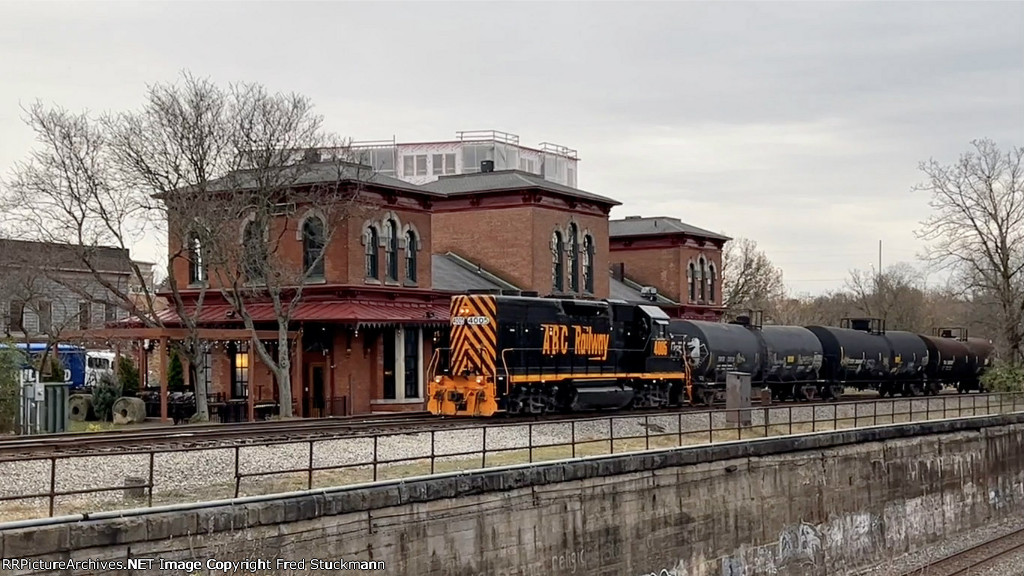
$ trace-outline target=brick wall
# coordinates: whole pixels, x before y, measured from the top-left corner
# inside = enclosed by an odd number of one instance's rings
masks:
[[[708,304],[721,304],[721,290],[722,280],[721,273],[722,249],[712,243],[699,243],[692,239],[680,241],[667,238],[656,243],[626,246],[618,239],[611,241],[611,264],[624,264],[625,276],[639,283],[656,287],[660,293],[677,302],[686,304],[697,302],[689,300],[689,275],[688,266],[691,261],[695,264],[701,256],[715,267],[714,294],[714,301]]]
[[[579,232],[579,249],[583,251],[583,239],[585,232],[593,235],[595,248],[594,271],[595,276],[594,297],[608,298],[608,217],[544,207],[524,206],[437,213],[433,215],[434,252],[439,253],[451,251],[480,265],[524,290],[535,290],[543,296],[552,292],[552,258],[551,241],[553,232],[557,229],[562,230],[564,236],[571,222],[576,222]],[[568,290],[569,259],[565,255],[562,260],[566,270],[564,289]],[[579,289],[584,289],[581,253]]]

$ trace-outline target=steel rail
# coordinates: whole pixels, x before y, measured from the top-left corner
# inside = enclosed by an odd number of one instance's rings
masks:
[[[967,576],[990,566],[1014,553],[1024,549],[1024,529],[1019,529],[986,541],[902,574],[901,576]]]

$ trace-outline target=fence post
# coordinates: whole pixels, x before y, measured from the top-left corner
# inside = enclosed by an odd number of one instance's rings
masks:
[[[378,478],[378,441],[379,437],[376,435],[374,435],[373,464],[373,481],[376,482]]]
[[[793,406],[789,404],[788,409],[788,424],[789,430],[788,435],[793,435],[793,412],[792,410]]]
[[[815,404],[811,404],[810,408],[812,411],[812,432],[816,432],[816,414],[817,412]]]
[[[709,440],[709,444],[713,442],[713,433],[714,429],[713,422],[713,414],[711,410],[707,410],[708,418],[708,424]]]
[[[650,435],[649,420],[649,416],[645,415],[644,417],[645,421],[645,445],[647,450],[651,449],[650,448]]]
[[[55,500],[56,456],[52,456],[51,459],[50,487],[49,494],[49,516],[53,517],[54,514]]]
[[[435,474],[436,450],[436,431],[431,429],[430,434],[431,443],[430,441],[430,470],[431,474]],[[484,442],[486,442],[486,426],[484,429]],[[482,463],[482,467],[484,466]]]
[[[314,442],[311,438],[309,442],[308,474],[308,489],[312,490],[313,474],[313,464]]]
[[[614,432],[613,419],[609,415],[608,420],[609,442],[609,454],[614,454]]]
[[[944,396],[942,397],[943,411],[943,419],[947,419],[947,412],[948,398]]]
[[[152,449],[149,454],[149,490],[148,507],[152,507],[153,503],[154,481],[155,453]]]
[[[528,425],[528,434],[529,456],[529,462],[533,464],[533,424],[531,421]]]
[[[678,412],[678,426],[677,430],[679,435],[679,441],[678,445],[681,447],[683,444],[682,418],[682,412]]]
[[[234,451],[235,484],[235,493],[234,497],[238,499],[240,492],[240,467],[239,463],[240,459],[240,447],[236,445]]]
[[[576,458],[576,432],[575,419],[571,423],[571,442],[572,458]]]

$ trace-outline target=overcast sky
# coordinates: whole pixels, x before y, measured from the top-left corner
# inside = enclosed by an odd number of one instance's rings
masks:
[[[499,129],[517,134],[526,146],[551,141],[580,151],[579,187],[623,201],[611,215],[671,215],[697,226],[755,240],[783,268],[788,287],[799,294],[839,287],[852,267],[867,268],[877,261],[878,240],[883,240],[884,262],[913,261],[920,246],[912,233],[927,214],[927,198],[910,190],[921,178],[917,163],[930,157],[952,163],[974,138],[990,137],[1003,146],[1024,145],[1024,2],[941,2],[646,3],[518,2],[399,3],[303,2],[0,2],[0,170],[7,178],[12,162],[26,156],[34,138],[21,121],[21,107],[37,98],[73,109],[111,110],[138,106],[147,82],[174,81],[183,68],[219,82],[258,81],[276,91],[297,91],[312,97],[330,130],[355,139],[439,140],[452,138],[457,130]],[[160,251],[156,238],[132,256],[155,261]]]

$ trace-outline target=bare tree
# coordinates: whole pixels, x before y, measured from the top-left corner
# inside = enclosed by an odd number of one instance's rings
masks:
[[[1007,347],[1007,360],[1014,365],[1024,361],[1024,254],[1024,147],[1014,148],[1004,154],[991,140],[972,141],[973,150],[964,153],[956,163],[946,166],[932,160],[920,165],[928,180],[914,189],[930,193],[933,213],[923,224],[919,235],[930,243],[925,257],[943,269],[951,270],[962,288],[961,293],[973,297],[990,297],[996,304],[1001,332]]]
[[[198,254],[184,237],[200,241],[203,232],[226,223],[216,221],[225,211],[210,210],[210,202],[199,204],[184,195],[166,195],[183,188],[199,192],[214,178],[231,169],[234,158],[226,131],[230,126],[224,93],[211,83],[185,76],[183,86],[157,85],[149,87],[145,104],[140,111],[106,115],[95,121],[86,113],[76,114],[37,103],[27,111],[26,121],[34,130],[42,146],[31,153],[28,161],[17,164],[4,204],[6,218],[10,227],[21,235],[46,242],[64,242],[76,247],[77,261],[107,290],[99,302],[111,303],[147,327],[165,327],[167,318],[157,311],[158,294],[135,262],[128,262],[134,282],[115,285],[96,263],[95,254],[109,246],[127,251],[146,235],[169,233],[168,275],[174,277],[174,267],[183,261],[199,265],[203,277],[209,276]],[[189,337],[180,345],[194,373],[203,369],[206,345],[198,339],[198,321],[207,285],[201,281],[187,297],[182,293],[188,285],[169,281],[172,307]],[[192,377],[197,403],[197,419],[208,419],[205,387],[200,379]],[[172,215],[180,225],[166,227]],[[165,194],[160,203],[153,198]]]
[[[729,308],[767,309],[775,302],[783,298],[785,294],[782,271],[774,265],[765,253],[757,247],[756,241],[744,238],[731,240],[726,246],[722,258],[723,302]]]
[[[223,233],[212,243],[215,263],[211,266],[219,290],[254,336],[252,341],[257,354],[275,377],[282,416],[292,416],[291,371],[292,344],[288,341],[292,319],[307,284],[323,277],[325,248],[346,220],[368,207],[360,193],[364,183],[372,179],[372,170],[353,161],[349,146],[322,131],[322,118],[313,114],[311,101],[299,95],[270,95],[259,86],[247,85],[235,88],[232,95],[235,112],[232,139],[243,168],[224,180],[218,192],[234,203],[233,211],[239,225],[222,228]],[[273,347],[255,337],[258,323],[253,314],[254,305],[271,305],[278,335]],[[301,242],[302,250],[291,249]]]
[[[856,312],[861,315],[884,320],[888,329],[907,330],[921,333],[929,330],[927,298],[920,273],[907,263],[896,263],[880,274],[875,271],[852,270],[845,286],[856,306]]]

